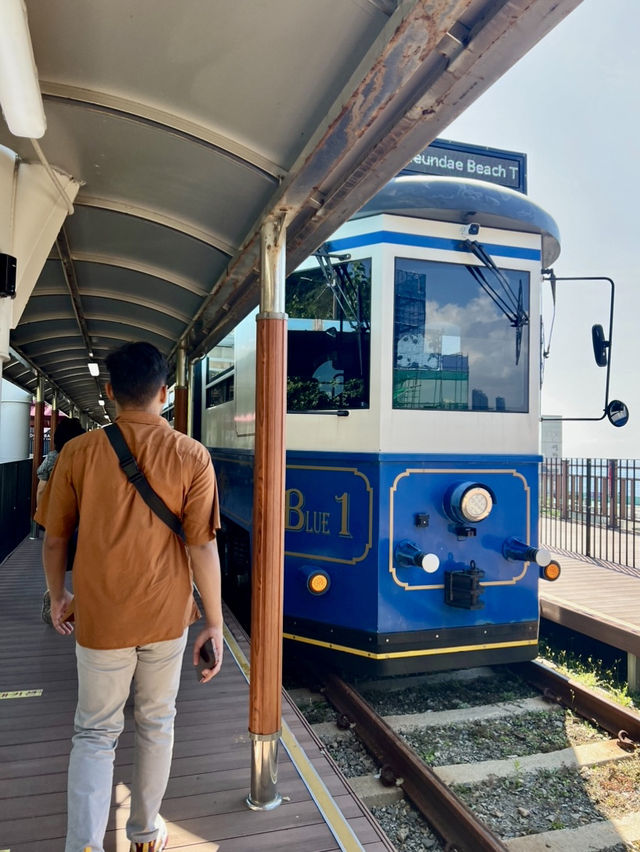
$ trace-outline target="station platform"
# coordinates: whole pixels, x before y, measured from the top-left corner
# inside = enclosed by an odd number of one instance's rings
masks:
[[[542,617],[626,652],[628,663],[628,680],[630,688],[640,691],[640,569],[579,555],[559,549],[551,549],[552,554],[560,563],[562,571],[558,580],[551,583],[540,581],[540,611]]]
[[[280,852],[331,852],[335,850],[378,852],[394,850],[365,807],[355,797],[291,702],[284,696],[278,789],[284,802],[272,811],[251,812],[244,801],[250,789],[250,742],[248,732],[248,643],[229,617],[225,637],[225,658],[221,672],[209,685],[198,685],[187,652],[178,699],[173,767],[162,811],[170,829],[168,849],[174,852],[241,852],[276,849]],[[26,540],[0,566],[0,852],[63,852],[66,823],[66,774],[77,691],[73,637],[63,637],[41,622],[40,611],[44,583],[41,565],[41,540]],[[133,735],[130,713],[116,753],[113,799],[104,852],[129,852],[124,828],[128,814]]]

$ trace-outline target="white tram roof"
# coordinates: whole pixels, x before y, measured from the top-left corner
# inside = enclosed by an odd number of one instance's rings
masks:
[[[11,339],[11,360],[3,366],[5,377],[31,390],[35,387],[34,366],[47,377],[48,393],[54,388],[101,423],[96,383],[87,370],[89,347],[99,362],[111,348],[129,339],[148,339],[172,358],[181,340],[191,355],[203,354],[258,302],[259,228],[266,214],[284,212],[287,218],[287,266],[290,271],[325,240],[486,89],[581,1],[577,0],[333,0],[244,0],[234,3],[221,0],[107,0],[25,0],[48,128],[40,143],[50,164],[81,182],[74,213],[64,221],[64,238],[52,249]],[[30,141],[13,137],[0,117],[0,142],[26,161],[37,161]]]

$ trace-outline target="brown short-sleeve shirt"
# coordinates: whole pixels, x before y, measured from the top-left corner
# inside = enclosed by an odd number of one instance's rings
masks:
[[[73,570],[77,643],[93,649],[111,649],[137,646],[179,637],[198,616],[192,592],[192,575],[185,546],[151,510],[120,469],[118,459],[103,430],[95,430],[70,441],[60,454],[35,516],[51,536],[69,537],[78,526],[78,540]],[[220,523],[216,479],[208,451],[201,443],[172,429],[163,418],[143,412],[125,411],[116,420],[141,470],[171,511],[181,519],[188,545],[202,545],[214,539]]]

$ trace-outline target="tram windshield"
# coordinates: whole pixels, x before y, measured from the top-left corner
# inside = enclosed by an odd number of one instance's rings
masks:
[[[369,406],[370,332],[370,303],[371,263],[369,259],[336,263],[326,253],[319,267],[297,272],[286,278],[286,311],[288,315],[288,384],[287,388],[288,410],[294,412],[364,408]]]
[[[399,409],[464,410],[504,412],[528,412],[529,325],[514,326],[496,302],[464,265],[421,260],[396,258],[395,274],[393,407]],[[512,290],[518,294],[523,312],[529,311],[529,272],[501,269]]]

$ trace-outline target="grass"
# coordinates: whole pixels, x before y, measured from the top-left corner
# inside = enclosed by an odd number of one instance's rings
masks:
[[[576,648],[569,650],[565,647],[561,647],[553,637],[540,637],[540,657],[553,663],[561,673],[574,679],[585,686],[603,691],[613,700],[623,706],[635,709],[640,709],[640,693],[629,690],[621,671],[620,660],[615,658],[603,659],[606,655],[599,655],[590,651],[582,652]]]

